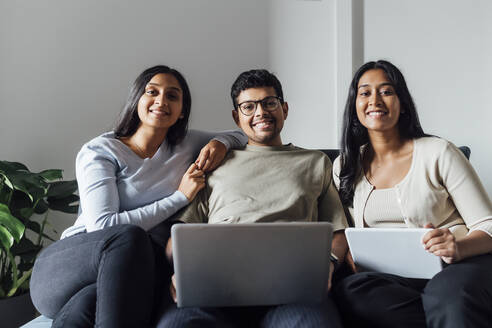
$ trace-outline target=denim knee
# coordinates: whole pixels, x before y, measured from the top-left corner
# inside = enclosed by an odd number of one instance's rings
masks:
[[[153,249],[151,244],[150,239],[146,231],[136,225],[126,224],[114,226],[114,233],[113,237],[108,239],[103,247],[104,250],[110,250],[113,246],[126,248],[125,252],[133,253],[137,254],[142,251],[152,253]]]

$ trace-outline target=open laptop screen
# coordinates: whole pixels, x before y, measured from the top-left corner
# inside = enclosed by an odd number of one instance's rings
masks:
[[[175,224],[172,229],[173,256],[175,272],[178,307],[189,306],[210,307],[268,305],[321,301],[326,292],[329,272],[329,259],[331,247],[332,227],[330,223],[291,223],[221,224]]]

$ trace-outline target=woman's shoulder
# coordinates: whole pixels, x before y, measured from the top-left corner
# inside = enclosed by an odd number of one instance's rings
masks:
[[[429,157],[430,154],[434,154],[439,157],[440,157],[447,153],[453,153],[460,152],[459,148],[449,141],[440,137],[431,136],[427,137],[422,137],[415,140],[415,142],[418,148],[422,149],[422,153]]]
[[[427,137],[422,137],[414,140],[419,147],[424,148],[430,150],[442,150],[447,147],[451,143],[447,140],[440,137],[432,136],[425,136]]]
[[[126,147],[123,143],[116,138],[114,132],[110,131],[102,134],[92,139],[83,145],[78,153],[78,157],[87,157],[83,155],[92,155],[88,157],[100,156],[110,158],[118,158],[126,153],[124,147]]]
[[[92,139],[84,144],[83,147],[98,147],[98,146],[102,147],[107,146],[111,146],[115,144],[117,142],[119,143],[120,141],[116,139],[115,135],[113,131],[109,131],[102,134]]]
[[[415,143],[418,151],[417,156],[423,160],[419,161],[432,170],[433,172],[437,166],[441,172],[448,169],[453,162],[457,161],[464,162],[468,162],[462,151],[451,142],[443,138],[437,137],[423,137],[415,140]]]

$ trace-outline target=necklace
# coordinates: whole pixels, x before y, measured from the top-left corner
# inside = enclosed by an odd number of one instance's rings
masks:
[[[137,149],[139,153],[140,156],[144,158],[147,158],[146,152],[135,142],[133,142],[133,144]]]
[[[136,141],[132,141],[131,139],[127,137],[128,138],[121,138],[120,140],[135,153],[140,157],[143,158],[147,158],[146,153],[138,144]]]

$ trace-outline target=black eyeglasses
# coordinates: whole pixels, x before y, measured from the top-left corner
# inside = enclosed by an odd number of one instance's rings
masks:
[[[255,101],[251,100],[252,101],[246,101],[241,103],[237,106],[242,113],[246,116],[250,116],[253,115],[257,108],[258,103],[261,103],[262,109],[269,112],[274,112],[278,108],[281,103],[281,98],[276,96],[268,96],[263,99]]]

